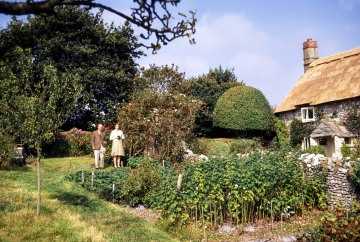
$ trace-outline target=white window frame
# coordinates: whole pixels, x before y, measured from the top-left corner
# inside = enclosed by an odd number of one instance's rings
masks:
[[[305,107],[301,108],[301,114],[302,122],[304,123],[308,122],[312,122],[315,121],[315,111],[314,107]],[[309,110],[312,110],[312,118],[309,117]]]

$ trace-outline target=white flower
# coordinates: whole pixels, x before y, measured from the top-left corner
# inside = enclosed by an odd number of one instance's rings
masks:
[[[105,115],[104,111],[99,112],[100,115],[103,116]]]

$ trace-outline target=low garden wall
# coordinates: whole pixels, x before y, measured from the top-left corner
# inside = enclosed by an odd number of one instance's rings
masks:
[[[334,206],[340,202],[343,206],[347,208],[351,205],[351,201],[356,198],[356,193],[354,187],[348,179],[348,175],[351,170],[351,162],[349,159],[344,161],[338,158],[332,158],[324,157],[324,155],[306,154],[300,155],[300,159],[305,166],[306,174],[307,176],[311,176],[312,174],[320,169],[327,169],[328,173],[326,179],[328,190],[329,196],[329,202],[331,206]]]

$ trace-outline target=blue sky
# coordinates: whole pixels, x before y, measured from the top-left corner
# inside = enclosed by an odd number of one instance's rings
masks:
[[[221,66],[225,68],[233,68],[238,80],[243,80],[247,85],[255,87],[262,91],[272,106],[277,106],[303,74],[303,59],[302,44],[309,38],[318,41],[319,58],[360,47],[360,0],[222,0],[182,0],[177,8],[173,8],[173,13],[197,10],[197,20],[196,45],[190,45],[186,38],[177,40],[164,47],[155,56],[150,53],[137,61],[141,66],[147,67],[153,63],[158,65],[173,64],[178,66],[180,70],[185,72],[187,77],[197,76],[208,72],[210,68],[215,68]],[[103,0],[102,2],[119,10],[129,12],[132,0],[123,1]],[[118,24],[124,21],[110,13],[104,13],[104,19],[109,22],[113,21]],[[0,14],[0,24],[4,27],[10,17]]]

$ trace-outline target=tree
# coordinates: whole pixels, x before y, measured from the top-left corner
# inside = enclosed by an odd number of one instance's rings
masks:
[[[110,122],[115,122],[117,114],[113,112],[123,101],[127,101],[129,96],[133,89],[133,78],[136,72],[136,65],[135,60],[144,54],[138,50],[139,44],[133,35],[133,31],[128,24],[118,27],[114,25],[107,25],[103,23],[101,12],[94,14],[87,10],[77,7],[59,7],[54,10],[57,14],[28,17],[27,21],[21,21],[14,18],[8,25],[6,29],[0,31],[0,59],[7,58],[14,63],[18,61],[11,56],[14,49],[19,46],[25,49],[31,49],[30,55],[33,60],[32,68],[42,70],[42,65],[50,61],[58,71],[67,75],[78,75],[83,91],[78,103],[64,128],[71,128],[75,126],[84,129],[88,128],[88,121],[95,122],[103,121]],[[100,112],[106,115],[100,116]],[[98,120],[102,118],[107,120]]]
[[[81,92],[81,87],[77,84],[78,76],[70,74],[58,72],[51,62],[45,63],[40,67],[38,64],[34,69],[35,62],[31,57],[31,49],[15,48],[11,57],[17,59],[17,64],[7,58],[0,60],[0,127],[7,127],[3,131],[6,135],[16,137],[18,141],[36,150],[37,158],[38,184],[38,192],[37,215],[40,215],[41,189],[41,177],[40,170],[41,148],[43,144],[52,140],[54,133],[66,119],[69,113],[75,104]]]
[[[219,68],[211,69],[210,68],[209,72],[198,77],[191,78],[182,88],[182,92],[189,96],[191,96],[202,101],[203,105],[201,109],[197,112],[196,121],[194,132],[195,132],[197,136],[214,136],[214,133],[212,113],[219,97],[227,90],[232,87],[245,84],[242,82],[238,82],[233,69],[223,69],[220,65]]]
[[[34,14],[38,15],[45,14],[55,14],[57,6],[82,6],[89,9],[94,8],[98,8],[106,10],[115,14],[129,22],[145,30],[145,35],[143,32],[140,36],[145,40],[147,40],[153,35],[155,35],[156,41],[150,45],[142,44],[146,48],[151,49],[155,52],[161,48],[161,45],[165,45],[177,38],[188,36],[190,43],[194,43],[194,39],[190,36],[195,33],[195,28],[196,20],[194,11],[189,11],[190,15],[190,19],[183,13],[178,13],[182,20],[176,23],[172,24],[173,16],[169,10],[169,6],[176,6],[181,0],[133,0],[136,6],[130,9],[133,11],[128,15],[124,12],[119,11],[106,5],[100,3],[94,0],[51,0],[35,1],[27,0],[25,1],[16,2],[10,1],[0,1],[0,13],[15,15],[21,15]]]
[[[146,156],[152,159],[159,161],[171,159],[174,162],[180,162],[183,157],[183,146],[182,142],[187,141],[191,136],[196,112],[202,103],[196,100],[192,100],[172,87],[181,82],[184,77],[183,73],[178,73],[177,68],[165,66],[161,67],[152,66],[148,69],[144,69],[138,74],[136,79],[142,88],[140,88],[133,94],[129,103],[120,108],[119,113],[119,121],[123,131],[127,137],[126,141],[130,156]]]
[[[214,121],[214,125],[221,128],[229,129],[238,131],[249,132],[259,131],[261,132],[270,130],[273,123],[273,115],[272,110],[266,98],[259,90],[249,86],[236,86],[226,91],[218,100],[215,107],[213,115]]]

